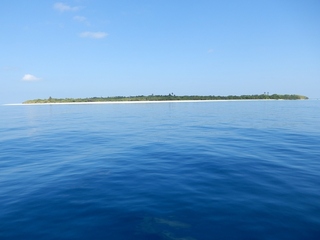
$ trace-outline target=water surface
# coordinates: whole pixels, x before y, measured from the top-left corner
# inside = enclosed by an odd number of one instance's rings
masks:
[[[15,106],[0,106],[0,239],[167,239],[171,240],[212,239],[320,239],[320,140],[320,101],[246,101],[126,104]]]

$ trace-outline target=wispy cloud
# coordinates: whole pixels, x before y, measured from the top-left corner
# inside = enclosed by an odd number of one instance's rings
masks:
[[[106,37],[107,35],[108,37],[108,34],[104,32],[82,32],[80,35],[80,37],[87,38],[101,39]]]
[[[75,16],[74,15],[73,20],[78,22],[83,23],[88,26],[90,25],[90,24],[86,17],[82,16]]]
[[[17,71],[20,69],[18,67],[10,66],[5,66],[1,68],[1,70],[6,71]]]
[[[54,4],[53,8],[58,11],[62,12],[71,11],[76,11],[80,9],[80,7],[78,6],[72,7],[66,4],[59,2],[58,2]]]
[[[33,75],[29,74],[25,74],[22,79],[22,81],[38,81],[42,79],[40,78],[39,78]]]
[[[213,53],[215,51],[213,49],[209,49],[208,52],[209,53]]]
[[[87,18],[82,16],[75,16],[72,18],[76,21],[81,22],[86,22],[87,20]]]

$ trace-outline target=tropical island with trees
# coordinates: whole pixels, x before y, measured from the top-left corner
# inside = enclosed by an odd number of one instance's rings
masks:
[[[167,95],[153,95],[153,94],[145,96],[146,95],[132,96],[125,96],[103,97],[77,98],[54,98],[50,97],[47,99],[40,99],[28,100],[22,103],[27,104],[52,103],[71,103],[106,102],[115,102],[152,101],[190,101],[213,100],[305,100],[309,98],[303,95],[291,94],[275,94],[269,95],[269,93],[260,94],[252,95],[239,95],[217,96],[211,95],[207,96],[193,95],[177,96],[172,93]]]

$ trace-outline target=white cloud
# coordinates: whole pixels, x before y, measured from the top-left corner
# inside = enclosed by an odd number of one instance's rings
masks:
[[[80,9],[80,7],[76,6],[77,7],[72,7],[63,3],[59,2],[55,3],[53,7],[55,8],[53,9],[60,11],[60,12],[71,11],[76,11]]]
[[[88,38],[100,39],[105,37],[109,35],[108,34],[104,32],[83,32],[79,35],[81,36],[79,37]]]
[[[82,16],[75,16],[72,18],[76,21],[81,22],[86,22],[87,18]]]
[[[73,20],[78,22],[83,23],[88,26],[90,26],[90,24],[86,17],[82,16],[75,16],[74,15]]]
[[[37,81],[41,80],[41,79],[33,75],[29,74],[25,74],[22,79],[24,81]]]

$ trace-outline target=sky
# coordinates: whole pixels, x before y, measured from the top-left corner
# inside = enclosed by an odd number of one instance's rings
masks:
[[[156,94],[166,95],[170,93],[177,95],[232,95],[272,93],[285,94],[299,94],[314,98],[320,98],[320,0],[227,0],[223,1],[207,0],[119,0],[115,1],[101,0],[70,0],[66,1],[36,0],[12,0],[1,2],[0,12],[0,103],[19,103],[29,99],[45,98],[72,98],[145,95]]]

